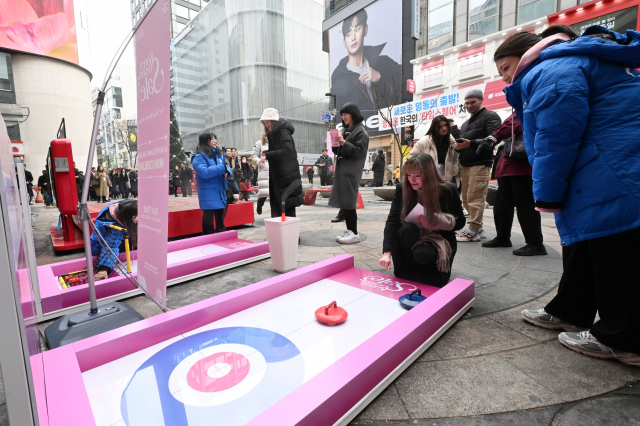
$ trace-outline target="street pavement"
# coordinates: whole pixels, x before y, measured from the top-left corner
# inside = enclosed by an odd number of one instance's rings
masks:
[[[356,417],[354,425],[444,425],[448,426],[519,425],[640,425],[640,368],[630,367],[615,361],[589,358],[564,348],[557,340],[558,332],[532,326],[520,318],[522,308],[541,308],[555,295],[562,270],[561,250],[553,216],[543,213],[542,224],[547,256],[515,257],[508,248],[485,249],[478,243],[459,243],[451,276],[474,280],[476,284],[475,306]],[[319,196],[315,206],[303,206],[296,211],[301,223],[298,268],[345,253],[354,255],[356,267],[393,275],[379,266],[378,261],[382,253],[383,230],[390,203],[374,195],[372,188],[362,188],[365,209],[358,210],[358,230],[367,237],[363,243],[344,246],[334,240],[345,228],[344,223],[330,223],[338,210],[327,206],[328,199]],[[170,287],[167,291],[167,307],[175,309],[278,275],[272,268],[272,260],[268,259]],[[33,207],[35,244],[38,265],[47,264],[82,257],[84,252],[54,255],[47,228],[57,225],[58,210],[37,205]],[[256,215],[255,226],[237,227],[239,237],[256,242],[267,240],[263,219],[270,217],[268,202],[261,216]],[[124,300],[145,318],[161,314],[160,309],[143,295]],[[526,244],[516,217],[511,235],[514,249]],[[493,212],[489,207],[485,212],[485,228],[488,239],[494,238]],[[3,387],[0,381],[0,426],[8,425]]]

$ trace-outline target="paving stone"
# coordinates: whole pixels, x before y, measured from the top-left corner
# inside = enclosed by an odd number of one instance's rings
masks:
[[[527,270],[536,270],[552,272],[562,274],[563,268],[562,259],[555,258],[546,256],[532,256],[528,257],[520,257],[521,261],[520,260],[519,268],[523,268]],[[527,273],[534,274],[536,272],[531,272],[527,271]]]
[[[457,276],[467,279],[472,280],[476,282],[476,287],[486,284],[495,282],[507,274],[506,272],[498,270],[472,265],[466,263],[458,262],[454,259],[451,272]]]
[[[167,307],[175,309],[213,297],[212,294],[200,290],[197,283],[190,282],[175,286],[169,287],[167,289]]]
[[[128,305],[145,318],[149,318],[164,313],[158,306],[158,305],[145,295],[140,295],[121,301]]]
[[[370,420],[402,420],[409,419],[409,416],[394,384],[391,384],[357,416],[355,420],[361,420],[365,419]]]
[[[594,399],[581,402],[559,412],[553,422],[554,426],[598,426],[621,425],[636,426],[640,425],[640,398],[636,396],[613,396],[602,398]]]
[[[0,405],[6,403],[6,399],[5,394],[4,387],[1,375],[0,376]]]
[[[555,395],[526,375],[496,355],[488,355],[460,359],[415,363],[396,380],[396,386],[411,418],[431,418],[465,416],[511,411],[544,406],[554,402]]]
[[[494,312],[511,308],[511,307],[520,305],[537,298],[544,292],[540,288],[514,282],[503,278],[495,282],[476,288],[476,299],[473,307],[471,311],[472,316]]]
[[[549,290],[558,285],[561,277],[560,273],[551,272],[540,270],[533,271],[518,267],[513,271],[504,276],[505,279],[545,290]]]
[[[3,403],[3,404],[0,405],[0,426],[9,426],[9,422],[7,409],[7,405]]]
[[[495,258],[488,259],[481,254],[473,260],[470,264],[473,265],[505,272],[510,272],[519,267],[520,261],[519,256],[512,256],[512,258]]]
[[[571,401],[604,393],[621,387],[630,382],[640,379],[640,369],[611,360],[601,360],[583,355],[565,348],[557,339],[528,347],[499,353],[498,356],[530,377],[535,378],[536,382],[556,394],[554,403]]]
[[[539,342],[556,339],[560,331],[561,330],[551,330],[536,326],[529,323],[524,320],[521,315],[521,311],[528,307],[518,307],[495,313],[487,315],[487,317],[505,326]],[[535,302],[530,302],[530,309],[538,309],[546,305]]]
[[[437,361],[442,359],[433,348],[433,344],[415,361],[418,362],[422,362]]]
[[[459,321],[446,332],[433,346],[433,350],[443,359],[459,358],[491,353],[514,348],[531,345],[536,341],[487,317],[480,317],[473,321]]]

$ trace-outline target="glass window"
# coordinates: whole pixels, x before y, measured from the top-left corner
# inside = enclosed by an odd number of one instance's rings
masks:
[[[443,65],[433,67],[429,68],[424,71],[424,88],[433,87],[442,84],[443,76]]]
[[[0,90],[7,91],[11,91],[11,83],[9,70],[10,64],[10,55],[0,54]]]
[[[499,4],[498,0],[470,0],[469,27],[469,40],[473,40],[494,33],[498,31],[498,10]]]
[[[172,9],[174,9],[174,13],[178,16],[187,19],[189,19],[189,9],[183,6],[177,5],[179,4],[173,4],[176,6]]]
[[[452,46],[453,16],[453,1],[438,0],[430,3],[429,8],[430,8],[428,26],[429,52],[435,52],[443,49]]]
[[[525,23],[555,12],[556,0],[519,0],[519,4],[518,23]]]
[[[460,62],[460,78],[466,78],[475,76],[483,74],[483,60],[484,54],[477,55],[461,59]]]

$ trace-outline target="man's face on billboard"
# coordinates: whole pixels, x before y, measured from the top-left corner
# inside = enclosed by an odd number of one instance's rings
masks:
[[[354,17],[352,20],[351,25],[348,32],[344,38],[343,42],[345,47],[350,55],[353,55],[357,53],[363,48],[364,44],[364,39],[368,32],[368,25],[364,26],[358,22],[358,17]]]

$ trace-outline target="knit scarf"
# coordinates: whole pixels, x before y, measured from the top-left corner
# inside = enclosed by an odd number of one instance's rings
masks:
[[[419,245],[429,243],[433,244],[437,251],[438,257],[436,263],[437,268],[441,272],[450,272],[450,260],[452,252],[449,242],[436,232],[438,230],[452,230],[455,226],[455,219],[451,214],[443,213],[435,213],[434,216],[436,223],[432,227],[432,229],[422,228],[420,231],[420,238],[418,241],[412,248],[413,249]]]

